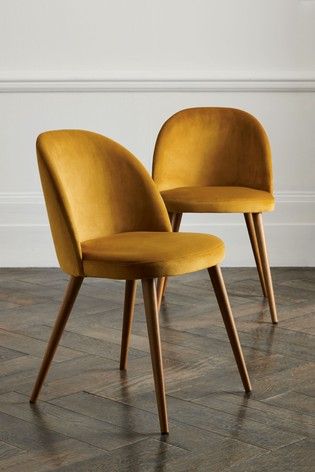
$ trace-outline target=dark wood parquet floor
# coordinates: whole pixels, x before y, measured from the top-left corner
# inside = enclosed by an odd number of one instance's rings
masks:
[[[119,366],[123,287],[122,282],[87,279],[84,283],[37,405],[30,406],[28,400],[65,285],[67,277],[57,269],[2,269],[0,276],[0,470],[16,472],[61,471],[178,472],[187,471],[272,472],[314,470],[314,397],[315,393],[314,356],[315,268],[274,268],[273,275],[280,322],[278,326],[271,325],[268,309],[262,297],[255,269],[224,269],[224,275],[254,390],[250,398],[244,394],[224,328],[206,272],[171,279],[160,317],[170,424],[170,436],[160,437],[143,307],[139,289],[128,372],[120,373]]]

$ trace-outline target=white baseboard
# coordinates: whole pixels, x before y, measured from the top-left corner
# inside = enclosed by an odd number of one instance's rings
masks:
[[[0,198],[0,213],[1,217],[0,226],[0,267],[52,267],[58,265],[55,255],[42,196],[37,193],[1,193]],[[264,215],[265,227],[271,266],[315,266],[315,253],[314,249],[315,233],[315,192],[287,192],[277,192],[276,198],[277,202],[276,210],[269,214]],[[246,230],[242,215],[226,215],[188,214],[183,217],[182,231],[200,232],[216,234],[224,240],[226,245],[226,253],[225,266],[252,266],[254,263]]]
[[[315,240],[315,224],[291,224],[265,224],[265,230],[269,256],[271,266],[294,266],[311,267],[315,266],[315,252],[312,248]],[[182,231],[203,232],[215,234],[224,240],[226,249],[226,256],[223,265],[229,267],[246,267],[255,265],[246,229],[245,224],[207,225],[209,226],[197,225],[183,225]]]

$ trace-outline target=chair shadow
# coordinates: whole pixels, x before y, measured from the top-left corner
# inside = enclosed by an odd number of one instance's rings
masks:
[[[39,433],[41,440],[41,442],[46,450],[48,454],[47,458],[51,461],[54,466],[59,466],[60,468],[61,464],[58,460],[58,454],[59,452],[58,447],[54,447],[56,442],[54,438],[54,434],[60,434],[48,428],[50,427],[45,419],[45,416],[40,409],[40,405],[36,404],[29,403],[29,406],[33,414],[35,419],[34,426],[39,428]]]
[[[150,437],[158,439],[157,444],[158,445],[157,450],[155,454],[155,458],[151,456],[151,461],[155,462],[153,470],[157,472],[162,472],[166,470],[166,464],[160,462],[159,460],[162,456],[164,448],[164,441],[169,436],[161,434],[152,431],[151,433],[145,433],[145,437]],[[132,405],[131,398],[132,398],[129,392],[127,383],[128,377],[127,371],[120,371],[120,377],[122,381],[121,390],[121,394],[120,401],[128,405]],[[134,447],[138,443],[130,446],[129,451],[128,457],[130,457],[131,462],[133,465],[133,471],[138,472],[142,472],[143,470],[142,465],[137,462],[137,454]],[[135,430],[137,424],[133,421],[131,421],[131,416],[128,408],[123,410],[126,419],[126,423],[131,427],[131,430]],[[158,429],[160,427],[157,425]],[[154,392],[151,393],[154,395]]]

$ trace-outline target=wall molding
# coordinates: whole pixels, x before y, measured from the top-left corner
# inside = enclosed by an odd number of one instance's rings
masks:
[[[0,192],[0,204],[5,203],[27,203],[44,203],[44,198],[42,192]],[[278,202],[303,202],[307,201],[315,203],[315,191],[295,190],[286,190],[284,191],[275,191],[275,197]]]
[[[0,215],[2,215],[0,221],[0,227],[7,226],[15,227],[20,226],[26,227],[33,226],[48,226],[43,195],[39,192],[0,192]],[[293,206],[298,205],[306,207],[310,207],[307,216],[314,216],[310,221],[296,221],[286,218],[286,221],[272,221],[265,223],[268,225],[285,225],[289,226],[296,225],[315,225],[315,191],[279,191],[275,192],[276,204],[281,206],[285,204]],[[242,223],[228,222],[229,223],[216,221],[208,224],[212,226],[225,226],[228,225],[234,226]],[[188,224],[191,226],[200,226],[200,222]],[[203,227],[206,224],[202,223]]]
[[[82,92],[88,93],[109,92],[241,92],[315,92],[315,72],[311,71],[298,75],[294,73],[284,73],[280,75],[268,74],[270,75],[245,72],[240,74],[226,72],[211,74],[204,72],[196,73],[193,77],[184,72],[177,72],[173,74],[157,75],[139,72],[137,76],[133,73],[120,72],[104,75],[99,72],[81,73],[71,76],[63,72],[50,72],[42,73],[37,76],[31,75],[25,72],[0,74],[0,93],[46,93],[57,92],[61,93]]]

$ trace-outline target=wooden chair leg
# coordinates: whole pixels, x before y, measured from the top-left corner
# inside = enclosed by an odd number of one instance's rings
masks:
[[[158,278],[157,287],[157,302],[158,310],[160,310],[161,303],[166,291],[167,285],[168,277],[163,277],[159,279]],[[182,213],[170,213],[170,219],[173,231],[174,232],[178,232],[179,230],[182,218]]]
[[[248,232],[248,233],[252,248],[259,277],[264,297],[267,297],[267,293],[266,286],[264,278],[263,270],[261,261],[259,251],[254,223],[252,214],[250,213],[244,213],[244,216]]]
[[[158,279],[157,280],[156,288],[157,298],[157,303],[158,311],[159,311],[161,306],[162,300],[163,299],[167,283],[167,277],[162,277]]]
[[[130,339],[132,324],[134,313],[134,307],[136,295],[136,280],[126,280],[124,305],[123,320],[121,347],[120,366],[120,370],[125,370],[127,367],[128,350]]]
[[[253,218],[258,246],[260,255],[266,288],[272,321],[274,324],[278,323],[277,314],[271,274],[266,245],[265,237],[264,233],[263,222],[261,213],[253,213]]]
[[[40,369],[40,370],[35,383],[30,400],[31,403],[35,403],[50,366],[66,324],[79,291],[84,278],[80,276],[78,277],[71,277],[67,287],[61,307],[50,338],[48,344]]]
[[[144,302],[150,348],[156,395],[160,424],[161,433],[165,434],[169,432],[165,391],[162,356],[160,334],[158,315],[155,283],[154,279],[142,279],[142,285]]]
[[[240,343],[234,320],[224,282],[220,267],[218,265],[208,269],[208,270],[223,319],[225,326],[231,345],[237,365],[245,391],[250,393],[251,389],[251,385]]]

